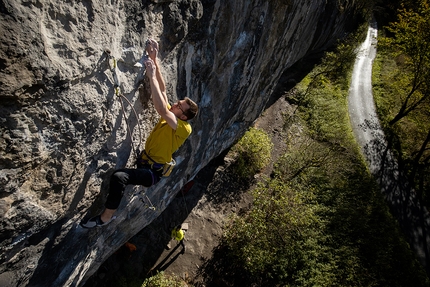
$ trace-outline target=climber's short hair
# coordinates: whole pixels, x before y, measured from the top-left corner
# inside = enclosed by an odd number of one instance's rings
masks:
[[[198,112],[198,106],[194,101],[187,97],[184,98],[184,99],[189,106],[189,110],[188,108],[185,112],[184,110],[184,114],[187,118],[187,120],[189,120],[193,119]]]

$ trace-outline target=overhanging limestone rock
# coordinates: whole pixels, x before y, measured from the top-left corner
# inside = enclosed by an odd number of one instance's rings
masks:
[[[311,54],[324,50],[355,26],[355,8],[352,1],[317,0],[313,1],[200,1],[194,0],[172,1],[81,1],[70,3],[45,0],[28,1],[6,0],[0,4],[1,19],[0,80],[1,113],[0,178],[2,186],[0,204],[1,220],[0,231],[1,237],[0,286],[79,286],[96,271],[99,265],[120,246],[159,215],[181,187],[211,160],[238,139],[262,112],[269,99],[279,97],[274,91],[282,84],[278,81],[294,63]],[[161,42],[160,56],[171,101],[187,96],[199,103],[201,112],[192,122],[194,133],[175,156],[178,164],[172,175],[147,191],[149,198],[157,207],[156,211],[145,207],[131,188],[127,191],[114,222],[101,229],[87,230],[76,228],[78,222],[88,213],[100,212],[106,195],[107,180],[113,169],[133,165],[132,141],[136,146],[139,141],[138,121],[142,127],[141,132],[144,140],[158,118],[150,100],[141,69],[133,65],[142,59],[144,43],[149,36]],[[128,137],[120,103],[114,92],[114,80],[106,52],[107,48],[118,61],[120,88],[139,114],[137,119],[127,105],[126,113],[134,138]]]

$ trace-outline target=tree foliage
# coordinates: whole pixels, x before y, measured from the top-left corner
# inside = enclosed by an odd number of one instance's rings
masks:
[[[153,276],[146,279],[145,280],[141,286],[142,287],[179,287],[188,286],[181,279],[175,276],[171,276],[167,275],[163,272],[158,272],[157,274]]]
[[[393,37],[387,37],[381,41],[381,46],[389,47],[393,54],[398,60],[398,65],[400,66],[403,73],[401,77],[405,90],[399,95],[402,99],[402,103],[396,116],[390,122],[391,126],[422,105],[429,105],[430,93],[430,84],[428,80],[430,75],[430,6],[427,0],[420,0],[417,10],[408,9],[403,6],[399,11],[398,16],[398,21],[392,23],[388,26],[388,30],[393,33]]]
[[[316,207],[309,203],[306,193],[296,193],[279,180],[272,180],[262,184],[253,191],[255,201],[251,212],[246,217],[236,217],[231,226],[227,230],[224,237],[224,243],[229,246],[230,257],[234,258],[234,262],[247,273],[250,281],[264,282],[263,286],[276,286],[280,284],[288,284],[299,279],[301,271],[301,267],[310,263],[310,261],[324,265],[327,270],[335,268],[334,262],[330,260],[329,256],[314,243],[321,239],[314,230],[318,230],[319,222],[315,212]]]
[[[377,62],[379,66],[374,73],[374,90],[378,107],[378,112],[383,123],[386,123],[386,129],[392,149],[396,151],[400,165],[408,175],[408,180],[426,205],[430,206],[430,84],[429,80],[430,74],[430,5],[428,0],[421,0],[407,6],[403,5],[398,12],[398,20],[390,24],[387,28],[391,36],[382,38],[380,42]]]
[[[264,130],[254,128],[250,128],[238,142],[233,147],[231,151],[235,155],[236,161],[234,167],[235,172],[242,178],[247,178],[254,175],[267,165],[270,162],[273,145],[270,138]]]

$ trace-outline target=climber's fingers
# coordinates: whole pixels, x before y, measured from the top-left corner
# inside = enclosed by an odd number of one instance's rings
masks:
[[[158,50],[158,44],[155,40],[151,39],[148,39],[146,42],[146,46],[145,48],[147,53],[151,59],[155,60],[157,56]]]
[[[158,42],[153,39],[149,38],[148,40],[152,47],[158,51],[159,50],[159,46]]]

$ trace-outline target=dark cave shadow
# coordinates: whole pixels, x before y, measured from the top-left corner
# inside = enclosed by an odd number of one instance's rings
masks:
[[[199,187],[200,190],[207,196],[208,202],[212,203],[216,207],[220,207],[226,204],[233,203],[239,201],[244,193],[249,189],[251,185],[255,183],[254,178],[244,178],[238,175],[235,171],[235,162],[226,162],[225,159],[230,149],[227,149],[214,159],[204,168],[197,174],[194,180]]]
[[[319,64],[324,55],[324,52],[316,52],[305,56],[283,72],[280,78],[264,108],[264,110],[268,109],[271,106],[281,97],[285,95],[289,91],[293,89],[296,85],[296,84],[301,82],[303,78],[307,76],[311,72],[315,66]]]

